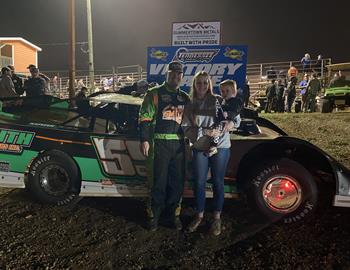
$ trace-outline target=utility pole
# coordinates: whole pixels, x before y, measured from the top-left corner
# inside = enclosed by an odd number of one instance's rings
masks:
[[[69,22],[70,42],[70,48],[69,61],[70,65],[69,70],[69,98],[73,98],[75,95],[75,84],[76,72],[75,51],[76,38],[75,25],[75,0],[69,0]]]
[[[88,45],[89,69],[89,73],[90,91],[91,94],[94,89],[94,69],[93,50],[93,45],[92,26],[92,17],[91,4],[91,0],[87,0],[87,19],[88,39]]]

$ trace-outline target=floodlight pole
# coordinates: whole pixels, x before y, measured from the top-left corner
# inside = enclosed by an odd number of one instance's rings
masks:
[[[91,94],[94,89],[94,69],[93,50],[93,45],[92,26],[92,17],[91,0],[87,0],[87,19],[88,39],[88,49],[89,65],[88,63],[89,69],[89,78],[90,88],[90,92]]]
[[[75,86],[76,72],[75,51],[76,38],[75,25],[75,0],[70,0],[69,5],[69,23],[70,41],[70,45],[69,64],[70,62],[69,69],[69,98],[71,98],[75,97]]]

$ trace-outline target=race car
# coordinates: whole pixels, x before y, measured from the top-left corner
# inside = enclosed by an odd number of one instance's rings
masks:
[[[13,98],[1,99],[2,107],[0,115],[0,187],[25,188],[40,202],[61,205],[72,203],[79,197],[95,196],[134,197],[147,197],[149,193],[146,177],[145,158],[140,151],[139,145],[138,111],[143,98],[120,94],[102,92],[91,95],[82,102],[72,99],[60,99],[50,96]],[[286,223],[298,222],[314,212],[319,202],[319,192],[325,185],[333,187],[326,191],[333,197],[335,206],[350,206],[350,171],[320,149],[306,141],[288,136],[285,132],[269,121],[261,117],[254,111],[246,109],[241,113],[242,119],[241,126],[231,133],[231,156],[225,178],[225,197],[229,199],[245,198],[264,217],[271,220],[283,219]],[[190,144],[186,142],[186,158],[187,168],[184,197],[193,197],[193,181],[191,171],[191,155]],[[212,186],[209,173],[206,191],[208,198],[213,196]]]

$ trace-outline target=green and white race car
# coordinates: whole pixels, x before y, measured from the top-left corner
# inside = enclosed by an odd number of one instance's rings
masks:
[[[138,111],[143,99],[116,93],[102,93],[92,95],[82,102],[75,100],[63,100],[50,96],[42,96],[34,98],[3,99],[0,115],[0,187],[25,188],[40,202],[60,205],[71,203],[77,198],[87,196],[144,197],[148,196],[145,160],[139,149]],[[253,111],[246,109],[241,114],[243,120],[240,127],[231,134],[232,152],[225,178],[225,198],[246,198],[263,216],[273,220],[281,218],[287,223],[302,220],[315,210],[319,201],[319,188],[325,185],[331,185],[329,192],[337,206],[350,206],[350,171],[314,145],[300,139],[289,137],[279,128]],[[186,156],[187,168],[184,197],[192,197],[191,152],[188,143]],[[206,191],[209,198],[213,195],[209,174]],[[77,108],[72,106],[76,102]]]

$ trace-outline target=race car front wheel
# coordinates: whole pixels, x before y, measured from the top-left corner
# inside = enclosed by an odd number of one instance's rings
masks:
[[[248,199],[251,205],[264,217],[270,221],[276,221],[282,219],[284,223],[293,223],[301,221],[310,216],[315,211],[318,201],[318,190],[312,176],[309,171],[300,164],[292,160],[286,158],[266,162],[254,170],[251,176],[251,182],[248,191]]]
[[[62,205],[72,202],[77,196],[77,192],[74,192],[74,188],[79,180],[79,173],[76,165],[72,158],[63,152],[56,150],[51,150],[39,155],[36,159],[34,159],[30,166],[28,174],[28,179],[26,186],[32,195],[38,200],[43,203]]]

